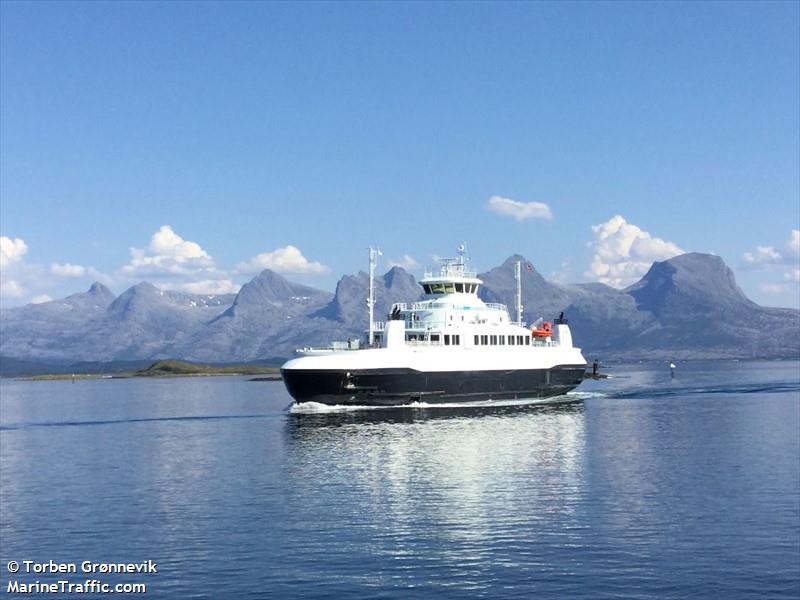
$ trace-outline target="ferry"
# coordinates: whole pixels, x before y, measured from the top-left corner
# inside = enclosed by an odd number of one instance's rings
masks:
[[[505,304],[485,303],[478,295],[482,282],[469,268],[464,244],[458,247],[458,258],[442,259],[438,273],[426,272],[420,282],[424,295],[420,301],[394,304],[385,321],[373,321],[375,299],[374,276],[378,252],[370,247],[368,306],[369,328],[364,344],[359,340],[336,342],[325,348],[305,348],[297,351],[298,356],[285,363],[280,370],[287,389],[297,403],[314,402],[330,405],[392,406],[419,403],[481,402],[497,400],[545,398],[564,394],[582,383],[587,364],[579,348],[573,346],[570,328],[563,313],[551,322],[539,321],[531,328],[522,321],[521,282],[521,265],[516,263],[516,318],[512,318]]]

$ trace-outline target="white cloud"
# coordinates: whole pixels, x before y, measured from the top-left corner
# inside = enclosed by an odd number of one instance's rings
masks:
[[[194,294],[222,294],[237,293],[241,286],[233,282],[229,279],[216,279],[214,280],[207,280],[191,282],[178,285],[175,289]]]
[[[171,257],[179,261],[195,259],[210,259],[209,255],[195,242],[185,240],[173,231],[170,225],[163,225],[152,237],[150,242],[149,249],[153,255],[165,257]]]
[[[18,238],[12,239],[3,235],[0,239],[0,267],[6,267],[11,264],[21,261],[23,257],[28,251],[28,247],[24,240]]]
[[[25,294],[25,290],[17,281],[4,278],[0,282],[0,296],[15,298],[21,297]]]
[[[759,288],[763,293],[772,295],[775,294],[780,294],[787,290],[785,286],[781,284],[765,283],[759,285]]]
[[[594,256],[585,276],[615,287],[622,287],[632,283],[643,275],[650,267],[654,261],[664,260],[685,252],[674,243],[653,236],[635,225],[627,222],[621,215],[616,215],[607,221],[591,227],[596,238],[588,245],[594,249]]]
[[[746,252],[743,256],[743,261],[749,265],[779,263],[782,261],[782,256],[773,246],[757,246],[754,252]]]
[[[49,268],[44,265],[27,262],[26,257],[29,248],[22,239],[13,239],[3,236],[0,240],[0,251],[2,266],[0,270],[0,289],[3,305],[10,299],[24,301],[27,295],[30,302],[38,303],[50,300],[54,290],[63,285],[63,280],[85,277],[91,277],[106,284],[110,283],[110,278],[94,268],[68,263],[52,263]],[[70,292],[75,290],[64,290],[64,292]]]
[[[789,250],[800,254],[800,229],[794,229],[791,233],[789,241],[787,242],[787,246]]]
[[[149,245],[145,248],[130,248],[131,258],[129,263],[120,269],[119,274],[123,279],[164,278],[196,278],[200,276],[210,280],[218,272],[213,260],[205,250],[196,242],[185,240],[173,230],[170,225],[163,225],[151,238]]]
[[[75,265],[68,263],[61,264],[57,263],[53,263],[50,267],[50,272],[55,275],[62,277],[82,277],[87,274],[87,268],[80,265]]]
[[[24,260],[24,256],[28,251],[28,247],[24,240],[0,235],[0,296],[7,298],[19,298],[27,292],[23,283],[29,270]]]
[[[419,264],[414,258],[407,254],[404,254],[400,259],[396,260],[391,260],[387,261],[388,268],[391,268],[397,266],[402,268],[406,270],[415,270],[420,268]]]
[[[328,267],[318,262],[313,262],[306,259],[298,248],[292,245],[288,245],[270,252],[261,253],[247,261],[239,263],[236,270],[239,273],[256,273],[268,269],[282,273],[324,273],[328,271]]]
[[[759,287],[764,293],[774,294],[791,291],[800,280],[800,229],[792,229],[788,239],[778,250],[772,246],[757,246],[754,251],[743,253],[741,268],[748,270],[762,270],[771,272],[773,277],[777,275],[775,270],[783,270],[783,280],[790,283],[765,283]]]
[[[547,204],[539,202],[522,202],[498,196],[492,196],[487,203],[487,208],[491,211],[501,215],[511,217],[518,221],[522,221],[526,219],[535,218],[552,220],[553,216],[551,210]]]
[[[780,250],[772,246],[757,246],[754,252],[745,252],[742,257],[743,263],[743,267],[750,269],[756,269],[773,264],[787,264],[792,265],[797,264],[800,259],[800,230],[794,228],[790,233],[789,239],[785,242]]]

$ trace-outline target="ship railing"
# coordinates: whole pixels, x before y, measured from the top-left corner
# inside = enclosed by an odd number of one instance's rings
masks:
[[[426,269],[423,274],[423,279],[446,278],[453,278],[457,277],[470,278],[474,279],[477,278],[477,272],[464,269],[464,268],[458,265],[448,265],[439,269],[438,274]]]
[[[405,327],[406,331],[414,330],[417,331],[427,331],[433,329],[440,329],[446,327],[447,323],[445,320],[427,320],[415,321],[405,320]],[[373,321],[373,331],[377,332],[381,332],[385,331],[387,323],[386,321]],[[486,325],[489,320],[477,318],[461,324],[472,325]],[[527,328],[526,322],[509,321],[508,325]],[[502,322],[496,325],[503,325]]]
[[[392,310],[408,311],[409,310],[413,311],[424,310],[430,310],[433,306],[433,302],[426,302],[422,302],[406,303],[396,303],[392,305]]]
[[[443,320],[430,321],[432,320],[416,321],[411,321],[405,320],[405,330],[408,331],[414,330],[415,331],[428,331],[432,329],[439,329],[445,326],[446,322]],[[386,330],[387,321],[373,321],[373,332],[382,332]]]
[[[295,354],[306,355],[318,355],[334,353],[338,352],[358,350],[364,347],[360,339],[356,338],[353,338],[347,341],[333,341],[328,346],[322,347],[311,347],[309,346],[295,349]]]
[[[495,310],[506,311],[507,309],[506,305],[499,303],[486,303],[486,307],[492,310]]]
[[[486,303],[482,306],[466,307],[462,304],[455,303],[448,305],[440,303],[434,303],[430,301],[421,301],[423,302],[405,303],[396,303],[392,305],[392,311],[396,310],[405,311],[420,311],[425,310],[450,308],[457,309],[461,309],[465,308],[476,311],[486,309],[498,311],[507,311],[506,305],[499,303]]]

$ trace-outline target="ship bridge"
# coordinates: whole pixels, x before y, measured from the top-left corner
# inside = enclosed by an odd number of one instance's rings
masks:
[[[390,321],[397,320],[405,322],[406,340],[412,342],[434,340],[438,340],[443,332],[462,328],[483,325],[507,326],[513,324],[505,305],[496,303],[486,303],[477,295],[482,282],[475,272],[468,270],[465,255],[465,248],[463,244],[458,247],[459,257],[440,259],[441,265],[437,274],[427,271],[419,282],[426,294],[421,300],[411,303],[395,303],[388,317]],[[376,322],[375,327],[377,340],[382,341],[382,334],[386,327],[386,322]]]
[[[448,294],[471,294],[477,296],[480,285],[484,282],[477,278],[477,273],[467,269],[465,254],[466,250],[463,244],[458,247],[459,256],[455,258],[448,258],[440,259],[441,264],[438,274],[426,270],[420,283],[427,297],[431,299]]]

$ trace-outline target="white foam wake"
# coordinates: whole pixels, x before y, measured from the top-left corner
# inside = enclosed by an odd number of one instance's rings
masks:
[[[359,405],[330,405],[314,402],[294,403],[289,410],[290,414],[312,414],[372,410],[381,410],[401,408],[422,409],[439,409],[456,408],[522,406],[541,404],[555,404],[567,402],[575,402],[594,397],[604,397],[605,394],[594,392],[569,392],[565,395],[543,398],[531,398],[500,400],[493,400],[458,402],[436,403],[430,403],[422,401],[416,401],[411,403],[387,406]]]

